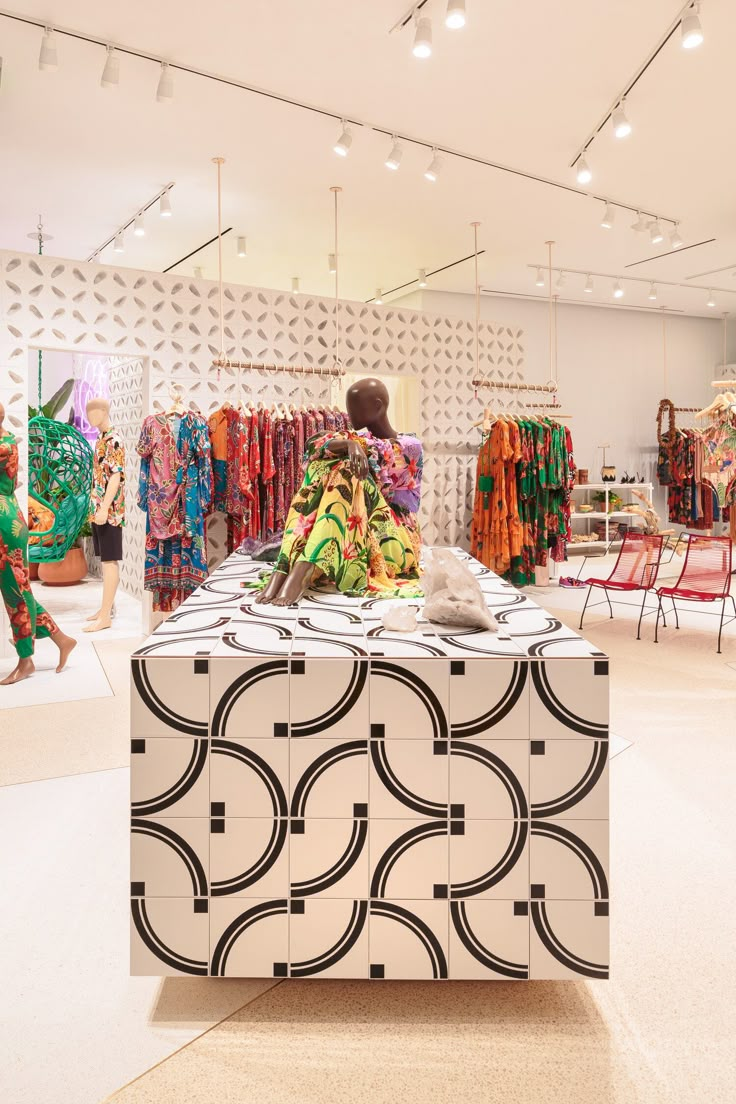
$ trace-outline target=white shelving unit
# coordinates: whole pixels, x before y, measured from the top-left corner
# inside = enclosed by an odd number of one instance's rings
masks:
[[[588,542],[568,545],[568,551],[578,550],[603,549],[610,543],[612,524],[624,519],[633,525],[644,520],[640,515],[623,511],[608,512],[608,508],[610,492],[614,492],[626,502],[627,493],[633,499],[632,490],[642,491],[650,501],[653,493],[653,483],[627,483],[607,482],[603,483],[574,484],[573,493],[575,508],[571,515],[571,523],[598,521],[605,520],[605,539]],[[579,513],[579,506],[590,502],[590,495],[600,491],[605,492],[605,509]],[[588,523],[586,533],[591,528]]]

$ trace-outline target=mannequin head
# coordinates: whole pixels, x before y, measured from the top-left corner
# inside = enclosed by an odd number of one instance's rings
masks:
[[[110,409],[109,402],[102,398],[91,398],[86,405],[86,416],[88,421],[93,428],[103,431],[109,427],[110,421]]]
[[[346,396],[346,406],[348,415],[355,430],[368,428],[378,437],[396,436],[388,420],[389,395],[385,384],[379,379],[370,377],[358,381],[348,389]]]

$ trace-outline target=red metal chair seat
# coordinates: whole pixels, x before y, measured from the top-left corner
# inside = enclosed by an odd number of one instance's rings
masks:
[[[594,577],[590,577],[585,581],[591,586],[599,586],[622,591],[634,591],[642,589],[641,583],[620,581],[613,581],[610,579],[603,579]]]
[[[644,591],[637,631],[637,639],[640,639],[641,622],[643,617],[647,593],[654,587],[659,569],[663,548],[664,536],[660,534],[645,534],[640,532],[630,531],[625,534],[612,574],[606,579],[594,577],[587,580],[589,588],[579,623],[582,630],[584,617],[593,588],[598,587],[602,589],[609,607],[611,619],[614,612],[607,591],[629,592]]]
[[[728,619],[727,624],[736,619],[736,599],[730,593],[732,562],[732,544],[729,537],[691,536],[688,542],[686,556],[680,576],[675,585],[661,587],[657,589],[658,600],[657,619],[655,627],[655,642],[658,642],[658,628],[660,613],[664,616],[662,597],[669,597],[672,603],[678,630],[679,620],[675,597],[688,601],[705,602],[723,601],[719,627],[717,651],[721,654],[721,642],[726,600],[730,598],[734,609],[734,616]]]

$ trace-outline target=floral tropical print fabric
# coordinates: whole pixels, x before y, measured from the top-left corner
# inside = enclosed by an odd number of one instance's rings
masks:
[[[108,512],[108,524],[115,526],[125,526],[125,450],[123,442],[116,430],[112,427],[100,434],[95,445],[93,461],[93,482],[91,494],[91,521],[102,503],[107,489],[107,485],[112,475],[120,473],[120,482]]]
[[[392,441],[375,438],[370,433],[320,433],[307,443],[307,465],[301,488],[296,492],[286,521],[285,534],[275,570],[288,574],[297,562],[311,562],[317,569],[314,583],[332,582],[340,592],[350,595],[377,593],[411,597],[420,595],[419,578],[420,534],[417,516],[421,492],[422,448],[417,438],[406,434]],[[363,480],[355,478],[346,460],[330,457],[330,445],[334,440],[357,440],[366,453],[371,474]]]
[[[0,591],[8,614],[15,647],[19,658],[30,658],[34,653],[34,639],[56,635],[58,626],[41,605],[37,603],[31,590],[27,558],[28,528],[15,496],[18,471],[18,448],[13,434],[0,435]]]

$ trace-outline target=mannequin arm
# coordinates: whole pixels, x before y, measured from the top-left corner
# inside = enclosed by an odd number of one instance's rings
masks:
[[[109,509],[120,485],[121,479],[121,474],[116,471],[110,478],[107,484],[104,497],[95,515],[95,524],[105,524],[108,519]]]

